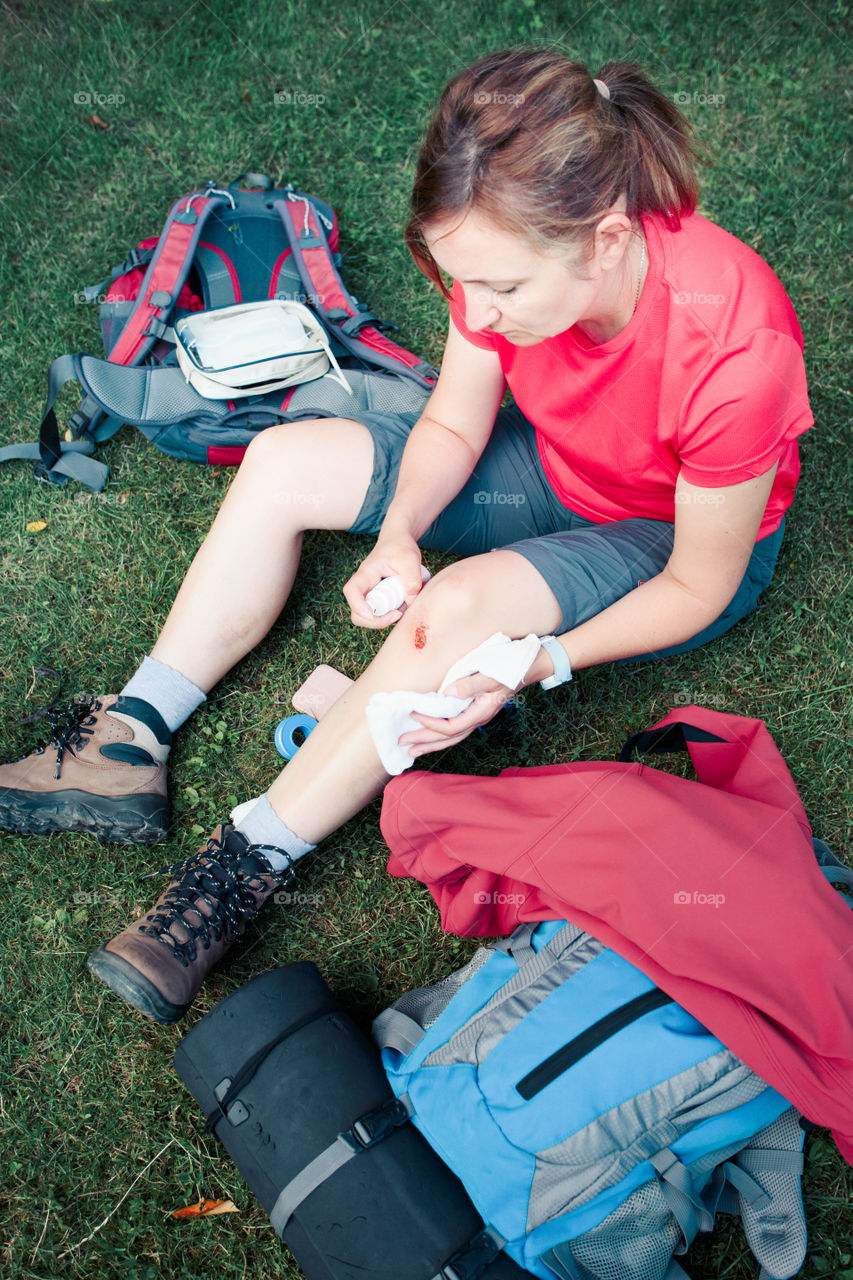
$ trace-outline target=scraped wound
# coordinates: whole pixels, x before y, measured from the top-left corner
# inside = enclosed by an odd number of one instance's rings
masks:
[[[414,640],[415,648],[421,650],[425,647],[427,640],[427,627],[423,624],[418,624],[415,630]]]

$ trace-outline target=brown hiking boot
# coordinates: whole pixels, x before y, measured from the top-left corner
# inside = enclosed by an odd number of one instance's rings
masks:
[[[87,963],[92,972],[134,1007],[158,1023],[169,1024],[178,1021],[189,1008],[207,974],[242,933],[274,890],[294,880],[293,864],[275,871],[262,852],[271,846],[249,844],[245,836],[228,823],[217,827],[203,848],[190,859],[152,874],[178,873],[149,912],[90,955]]]
[[[171,734],[156,709],[140,699],[110,695],[73,701],[66,708],[48,707],[43,713],[51,725],[51,739],[17,760],[0,766],[0,828],[25,833],[77,830],[91,833],[101,840],[119,843],[154,843],[167,837],[169,817],[166,759],[171,741]]]

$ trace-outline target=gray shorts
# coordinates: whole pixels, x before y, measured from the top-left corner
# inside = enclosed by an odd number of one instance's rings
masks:
[[[674,525],[642,517],[598,524],[563,506],[549,485],[538,453],[534,429],[514,403],[498,410],[493,432],[468,482],[419,540],[420,546],[466,557],[501,548],[518,552],[533,564],[551,589],[563,613],[557,633],[567,632],[663,570],[672,552]],[[374,443],[374,464],[370,485],[352,532],[377,535],[395,490],[403,448],[419,413],[366,412],[354,416],[370,430]],[[742,581],[731,603],[711,625],[684,643],[639,658],[659,657],[692,649],[726,631],[754,608],[758,597],[772,576],[784,530],[784,521],[778,530],[756,543]]]

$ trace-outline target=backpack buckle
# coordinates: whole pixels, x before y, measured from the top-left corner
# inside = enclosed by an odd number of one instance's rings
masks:
[[[115,271],[114,279],[134,269],[141,267],[146,266],[154,255],[154,249],[141,250],[138,248],[133,248],[128,254],[125,260]]]
[[[465,1245],[449,1258],[433,1280],[476,1280],[498,1255],[506,1243],[506,1239],[492,1227],[485,1227],[468,1241]]]
[[[68,421],[67,428],[75,439],[80,438],[87,430],[91,421],[90,417],[78,409],[69,417]]]
[[[151,317],[146,327],[143,331],[143,336],[161,339],[168,329],[168,325],[162,321]]]
[[[365,310],[361,309],[340,324],[340,331],[347,336],[352,337],[358,337],[362,328],[373,325],[377,322],[377,317]],[[381,326],[381,321],[377,323]]]
[[[39,459],[33,463],[33,474],[36,480],[40,482],[49,484],[62,489],[67,483],[68,477],[54,472],[49,468]]]
[[[410,1113],[399,1099],[395,1098],[382,1107],[367,1113],[354,1122],[350,1130],[340,1136],[356,1151],[365,1150],[386,1138],[395,1129],[408,1122]]]

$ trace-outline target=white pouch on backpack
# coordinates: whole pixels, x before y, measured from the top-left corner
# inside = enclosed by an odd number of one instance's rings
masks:
[[[307,307],[295,301],[273,299],[192,313],[178,321],[174,330],[178,363],[189,383],[203,396],[218,400],[256,395],[322,377],[332,365],[335,372],[331,375],[352,395],[352,390],[332,353],[326,333],[319,321]]]

